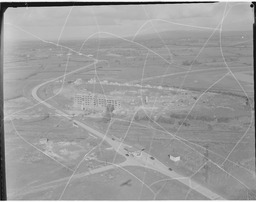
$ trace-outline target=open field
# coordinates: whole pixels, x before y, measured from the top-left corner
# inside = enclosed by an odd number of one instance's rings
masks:
[[[216,33],[205,43],[212,32],[180,32],[160,32],[161,40],[153,34],[133,38],[133,40],[117,38],[92,38],[84,43],[80,40],[65,40],[61,44],[79,51],[72,51],[65,48],[37,41],[26,41],[16,44],[7,44],[6,49],[4,68],[5,133],[8,198],[30,200],[40,199],[87,200],[163,200],[182,199],[199,200],[208,198],[194,189],[155,170],[144,167],[129,160],[135,157],[128,153],[122,156],[110,143],[74,123],[78,121],[105,135],[117,144],[124,143],[140,151],[142,147],[144,152],[170,169],[188,181],[193,181],[226,199],[255,199],[256,191],[254,144],[255,139],[254,100],[251,34],[247,33],[243,39],[240,32],[227,32],[222,35],[222,45],[220,49],[219,33]],[[158,86],[162,88],[155,89],[148,88],[146,92],[150,100],[148,103],[125,105],[122,109],[111,112],[109,120],[105,118],[107,109],[89,114],[80,109],[73,109],[74,96],[83,90],[106,95],[117,92],[126,92],[134,99],[144,92],[142,87],[92,84],[86,82],[93,78],[98,82],[105,80],[112,82]],[[35,87],[44,82],[48,82],[37,90],[37,95],[49,105],[40,104],[31,93]],[[181,157],[178,162],[171,161],[169,155]],[[74,84],[80,78],[84,84],[78,85]],[[174,89],[165,91],[162,87],[169,87]],[[58,110],[67,114],[68,118],[60,114]],[[76,110],[80,115],[74,115]]]

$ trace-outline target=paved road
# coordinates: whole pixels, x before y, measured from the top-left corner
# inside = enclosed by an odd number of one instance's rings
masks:
[[[147,153],[143,151],[140,157],[133,157],[129,156],[129,157],[126,156],[127,152],[124,147],[131,147],[131,146],[121,142],[114,140],[108,136],[75,119],[70,117],[69,115],[62,111],[58,109],[57,109],[48,103],[42,100],[37,94],[38,90],[45,85],[53,81],[54,80],[50,80],[43,83],[35,87],[32,91],[32,95],[34,99],[43,104],[47,107],[53,110],[58,114],[70,120],[71,120],[79,126],[96,136],[103,139],[111,145],[115,151],[126,158],[133,165],[145,167],[155,170],[169,177],[177,179],[177,180],[186,185],[190,187],[201,194],[210,199],[224,199],[224,198],[205,187],[192,180],[184,180],[185,177],[173,171],[170,171],[168,167],[155,158],[153,161],[150,157],[152,156]],[[97,63],[96,59],[94,63]],[[72,72],[68,73],[71,74]],[[57,77],[60,78],[62,77]]]

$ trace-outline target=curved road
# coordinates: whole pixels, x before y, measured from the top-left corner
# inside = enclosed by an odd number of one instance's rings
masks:
[[[215,193],[207,188],[192,180],[193,179],[189,180],[185,177],[173,171],[170,171],[168,167],[155,158],[152,160],[150,155],[143,151],[140,157],[136,157],[126,156],[127,152],[124,147],[131,147],[131,146],[121,142],[112,139],[106,135],[75,119],[70,117],[69,115],[62,111],[54,107],[45,101],[40,98],[37,94],[38,90],[45,85],[65,76],[61,76],[56,78],[38,85],[32,90],[32,97],[40,103],[53,110],[58,114],[70,120],[71,120],[79,126],[96,136],[103,139],[112,146],[115,151],[126,158],[127,160],[126,164],[128,165],[146,167],[150,169],[155,170],[167,176],[175,179],[208,198],[213,200],[220,199],[224,199],[219,195]],[[84,68],[84,67],[68,73],[65,75],[71,74]],[[97,60],[92,64],[91,64],[86,67],[93,65],[99,61]]]

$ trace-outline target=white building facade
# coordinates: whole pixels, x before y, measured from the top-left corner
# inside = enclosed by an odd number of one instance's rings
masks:
[[[110,105],[114,106],[114,109],[120,109],[121,107],[121,100],[111,96],[107,96],[99,94],[87,93],[79,93],[74,96],[74,107],[77,108],[84,110],[87,108],[96,108],[103,109],[108,105]]]

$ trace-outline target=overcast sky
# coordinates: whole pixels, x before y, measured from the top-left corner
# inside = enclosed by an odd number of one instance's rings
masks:
[[[167,5],[166,4],[158,5],[142,5],[102,6],[79,7],[29,8],[9,8],[5,13],[5,40],[32,38],[28,33],[30,33],[45,40],[49,40],[80,39],[84,39],[91,35],[97,38],[96,32],[106,32],[123,37],[128,36],[141,35],[147,33],[154,33],[155,31],[174,30],[206,30],[210,31],[222,22],[222,31],[233,30],[252,30],[253,16],[253,12],[249,2],[239,3],[223,3],[209,4]],[[102,34],[101,37],[114,36],[110,34]],[[26,31],[22,33],[21,29]]]

